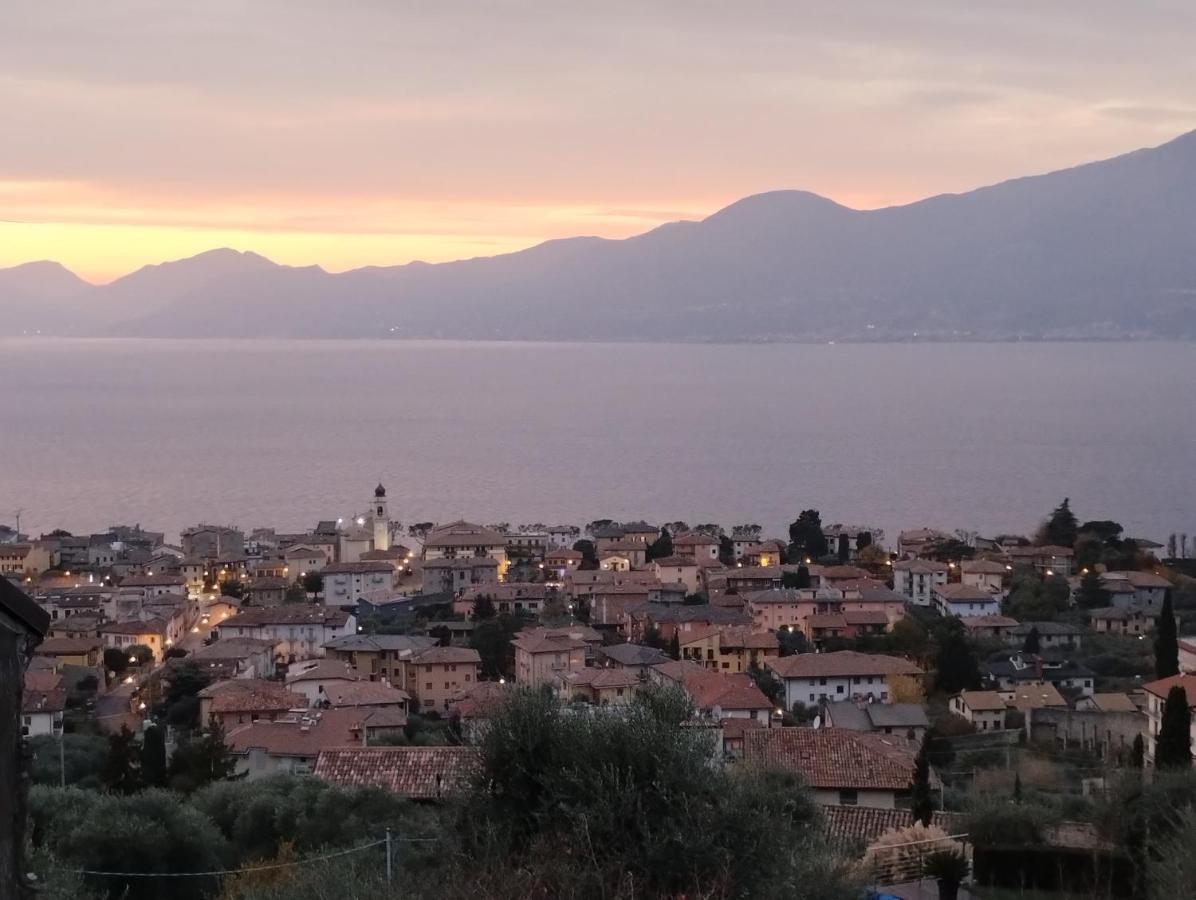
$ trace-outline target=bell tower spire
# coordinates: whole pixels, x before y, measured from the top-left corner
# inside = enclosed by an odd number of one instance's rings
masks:
[[[385,487],[380,482],[375,489],[371,509],[372,535],[373,550],[386,550],[390,548],[390,524]]]

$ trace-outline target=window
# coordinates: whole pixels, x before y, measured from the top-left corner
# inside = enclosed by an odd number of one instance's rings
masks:
[[[844,806],[854,806],[858,805],[858,791],[854,789],[841,789],[839,792],[839,805]]]
[[[431,691],[433,686],[431,682],[429,682],[425,684],[425,689]]]
[[[841,684],[836,686],[836,693],[840,694],[844,693],[845,689],[844,685]]]

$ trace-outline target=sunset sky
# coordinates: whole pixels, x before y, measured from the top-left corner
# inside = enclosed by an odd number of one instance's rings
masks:
[[[1166,141],[1196,126],[1196,3],[1090,0],[965,3],[954,0],[826,2],[411,2],[360,0],[168,3],[107,0],[100,2],[12,2],[0,7],[0,266],[54,258],[89,280],[104,282],[141,266],[222,246],[255,251],[288,264],[319,264],[328,269],[488,255],[575,233],[623,237],[672,219],[700,217],[746,194],[781,188],[807,188],[853,207],[877,207],[1083,162]]]

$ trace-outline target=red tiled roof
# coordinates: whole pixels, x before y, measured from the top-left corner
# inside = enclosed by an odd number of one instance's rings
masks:
[[[830,677],[882,675],[918,675],[923,673],[917,665],[899,657],[861,653],[853,651],[838,651],[826,653],[804,653],[767,661],[769,666],[782,678],[813,677]]]
[[[830,728],[775,728],[745,733],[744,761],[758,766],[783,769],[798,774],[810,787],[827,789],[850,788],[872,790],[906,790],[910,787],[914,766],[914,753],[906,741],[891,736]]]
[[[236,679],[214,683],[202,689],[197,696],[210,700],[209,711],[217,713],[255,712],[260,711],[285,711],[298,708],[306,708],[308,701],[303,695],[291,692],[278,682],[255,679]]]
[[[1177,686],[1182,687],[1185,691],[1190,709],[1196,709],[1196,674],[1179,674],[1148,683],[1143,686],[1146,691],[1165,700],[1171,688]]]
[[[95,638],[89,637],[53,637],[45,640],[35,648],[36,655],[50,656],[85,654],[102,646],[102,642]]]
[[[478,768],[480,758],[473,747],[438,746],[434,747],[394,747],[327,749],[320,752],[314,768],[314,774],[342,787],[376,786],[412,799],[436,799],[465,789]]]
[[[243,610],[236,615],[219,623],[219,628],[243,626],[250,627],[265,625],[285,625],[302,624],[323,625],[338,628],[344,626],[348,620],[348,613],[334,607],[318,606],[306,604],[295,604],[275,607],[258,608]]]
[[[911,810],[874,808],[859,806],[825,806],[822,811],[825,818],[827,836],[833,840],[868,845],[884,834],[896,830],[908,828],[914,823]],[[949,835],[960,833],[963,829],[963,820],[960,814],[935,810],[931,823],[941,828]]]
[[[480,656],[478,651],[469,648],[455,647],[437,647],[428,648],[414,654],[408,661],[419,664],[459,664],[480,663]]]

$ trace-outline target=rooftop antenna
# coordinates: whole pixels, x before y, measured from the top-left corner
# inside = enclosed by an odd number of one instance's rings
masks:
[[[16,539],[20,541],[20,518],[23,512],[25,511],[24,508],[19,508],[14,512],[15,519]]]

